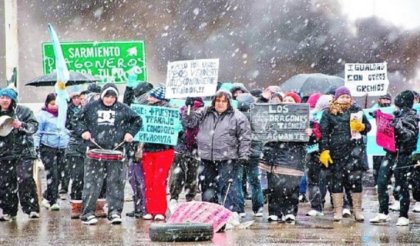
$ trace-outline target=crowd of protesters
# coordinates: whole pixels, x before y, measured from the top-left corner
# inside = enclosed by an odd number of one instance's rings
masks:
[[[352,216],[358,222],[364,221],[362,205],[363,177],[367,169],[366,137],[371,128],[369,121],[346,87],[333,88],[324,94],[316,92],[306,97],[292,91],[282,91],[279,86],[270,86],[262,90],[249,90],[239,83],[228,90],[221,88],[210,98],[188,97],[179,112],[183,130],[179,132],[178,145],[136,142],[134,137],[142,126],[142,118],[129,106],[134,103],[148,105],[152,107],[171,107],[170,100],[165,97],[165,88],[146,83],[126,88],[123,102],[118,102],[119,90],[114,84],[109,83],[101,87],[92,83],[87,90],[70,94],[65,128],[59,128],[57,122],[58,110],[55,93],[48,94],[43,107],[36,115],[28,108],[17,104],[18,94],[14,88],[8,87],[0,90],[1,121],[0,152],[0,221],[11,221],[17,216],[19,199],[23,211],[31,218],[39,218],[40,209],[39,204],[51,211],[61,210],[59,200],[65,200],[70,192],[71,219],[80,219],[85,224],[96,224],[99,217],[107,217],[112,224],[120,224],[124,200],[124,186],[127,178],[133,190],[134,210],[125,214],[130,217],[161,221],[176,209],[183,189],[186,202],[196,200],[200,191],[202,201],[220,204],[243,217],[245,213],[245,202],[249,187],[253,216],[262,217],[264,212],[264,202],[268,203],[267,221],[293,223],[297,220],[302,181],[307,180],[308,195],[311,208],[307,216],[324,216],[325,197],[328,189],[334,209],[333,221],[340,222],[343,217]],[[374,180],[378,190],[379,210],[377,216],[370,219],[370,223],[380,223],[389,221],[388,188],[393,173],[395,177],[394,195],[400,214],[396,225],[403,226],[409,225],[410,183],[413,196],[417,201],[414,211],[420,212],[420,167],[414,166],[419,160],[419,154],[416,150],[419,131],[419,115],[412,107],[418,100],[418,93],[407,90],[398,94],[394,99],[395,111],[391,125],[395,132],[396,152],[387,151],[385,156],[373,156]],[[263,142],[252,138],[254,127],[251,123],[251,108],[256,104],[308,104],[310,109],[310,123],[305,132],[310,142],[277,141]],[[41,159],[45,167],[47,186],[39,202],[33,175],[33,163],[36,158]],[[378,107],[389,107],[393,102],[390,94],[378,98]],[[10,126],[10,132],[2,133]],[[205,100],[211,102],[205,107]],[[167,187],[170,195],[167,199]]]

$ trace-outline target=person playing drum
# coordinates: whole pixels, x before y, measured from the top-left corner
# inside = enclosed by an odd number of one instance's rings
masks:
[[[81,219],[84,224],[96,224],[97,220],[95,216],[95,205],[99,195],[105,178],[107,183],[106,199],[108,206],[108,218],[112,224],[121,224],[121,213],[123,209],[125,180],[126,176],[126,167],[123,161],[124,143],[129,143],[133,141],[133,136],[141,129],[141,118],[132,110],[126,105],[117,101],[119,91],[113,83],[108,83],[103,86],[99,100],[91,102],[84,107],[78,116],[78,121],[75,132],[81,135],[84,140],[90,141],[85,164],[84,185],[82,194],[83,208]]]

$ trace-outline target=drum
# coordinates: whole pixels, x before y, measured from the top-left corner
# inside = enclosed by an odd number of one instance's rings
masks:
[[[123,160],[124,158],[123,152],[115,150],[103,149],[89,149],[86,154],[87,157],[91,159],[100,160]]]

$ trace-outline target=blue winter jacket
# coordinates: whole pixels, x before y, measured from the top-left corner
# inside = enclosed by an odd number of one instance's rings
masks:
[[[67,148],[69,141],[69,132],[66,128],[62,129],[57,129],[57,118],[50,113],[42,109],[37,115],[37,119],[39,123],[38,130],[34,136],[35,143],[35,147],[39,147],[41,144],[49,147],[62,149]]]

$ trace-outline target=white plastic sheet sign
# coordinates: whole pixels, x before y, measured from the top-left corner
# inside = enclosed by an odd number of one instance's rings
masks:
[[[349,88],[353,96],[378,96],[387,94],[389,82],[387,74],[387,63],[349,63],[345,65],[345,86]]]
[[[168,64],[166,86],[166,98],[175,98],[198,97],[211,96],[215,94],[218,80],[219,59],[202,59],[198,60],[192,60],[169,62]]]

